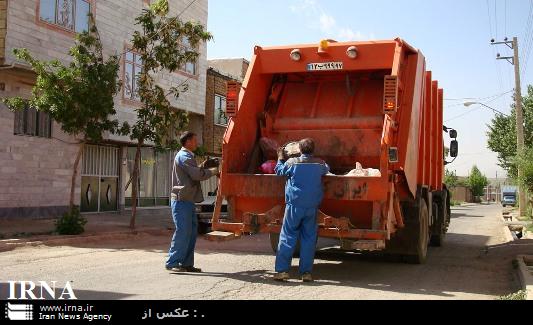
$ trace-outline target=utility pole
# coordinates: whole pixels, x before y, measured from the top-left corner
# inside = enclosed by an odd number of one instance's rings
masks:
[[[515,75],[515,95],[516,117],[517,141],[517,153],[521,153],[525,146],[524,139],[524,128],[523,117],[522,98],[521,91],[520,70],[519,57],[518,38],[514,37],[512,41],[508,41],[506,37],[503,42],[496,42],[491,40],[492,45],[503,44],[509,47],[514,51],[514,55],[511,57],[501,57],[498,52],[497,59],[500,60],[506,60],[514,65]],[[520,186],[519,193],[519,213],[521,216],[525,215],[527,210],[525,190],[523,186]],[[522,170],[518,166],[518,177],[521,178],[522,174]]]

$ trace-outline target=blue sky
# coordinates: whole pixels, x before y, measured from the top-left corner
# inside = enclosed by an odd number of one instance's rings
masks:
[[[209,17],[208,28],[215,38],[208,46],[208,58],[241,57],[250,58],[254,45],[268,46],[310,42],[314,43],[325,37],[340,40],[392,39],[399,36],[424,53],[429,67],[445,92],[445,124],[459,130],[460,156],[448,169],[457,170],[457,175],[467,175],[474,163],[489,177],[501,176],[505,173],[497,165],[496,155],[486,148],[486,126],[494,115],[490,110],[478,107],[464,108],[462,98],[473,98],[504,112],[509,112],[512,99],[512,92],[499,97],[494,96],[510,91],[514,88],[513,66],[507,62],[494,60],[498,51],[507,56],[513,52],[505,46],[490,46],[490,39],[518,36],[521,48],[523,68],[528,69],[522,73],[522,92],[525,93],[526,85],[533,84],[533,58],[525,65],[525,59],[533,50],[526,51],[526,45],[533,43],[533,35],[526,41],[527,23],[533,0],[473,0],[463,1],[405,0],[401,1],[385,0],[362,1],[324,0],[273,0],[269,1],[249,0],[209,0]]]

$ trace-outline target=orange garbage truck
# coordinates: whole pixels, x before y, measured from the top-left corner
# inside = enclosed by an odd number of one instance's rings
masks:
[[[444,149],[444,134],[449,131],[443,124],[443,91],[427,69],[424,54],[400,39],[390,41],[344,42],[324,40],[317,44],[297,45],[265,48],[256,46],[243,86],[234,83],[228,84],[227,111],[230,121],[223,139],[223,160],[212,223],[213,235],[237,237],[248,234],[270,233],[272,248],[276,250],[284,214],[284,197],[285,177],[260,173],[260,167],[269,157],[260,149],[263,138],[281,145],[308,137],[315,140],[315,155],[328,163],[332,173],[323,177],[324,195],[317,217],[319,237],[337,238],[343,251],[382,251],[399,256],[407,263],[424,263],[429,245],[441,246],[450,221],[450,195],[443,182],[445,158]],[[357,165],[380,171],[369,175],[350,173]],[[228,218],[220,219],[221,206],[224,199],[228,201]],[[457,141],[453,140],[450,147],[451,157],[457,157]],[[449,136],[457,138],[453,129]]]

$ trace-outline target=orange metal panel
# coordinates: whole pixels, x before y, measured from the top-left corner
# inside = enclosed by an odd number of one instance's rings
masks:
[[[430,159],[431,163],[431,176],[430,185],[432,190],[436,190],[437,184],[438,170],[440,170],[441,166],[437,166],[437,158],[439,150],[438,140],[439,138],[437,133],[442,132],[438,128],[438,124],[439,120],[438,115],[439,106],[438,91],[438,81],[433,81],[432,84],[432,115],[430,132],[431,144],[431,155]]]
[[[423,185],[429,185],[431,180],[431,142],[431,131],[432,109],[431,111],[432,103],[432,73],[427,71],[426,82],[426,98],[424,110],[425,116],[425,123],[423,127],[424,131],[425,145],[424,154],[425,152],[424,163],[424,173],[425,175]]]
[[[436,178],[437,186],[437,190],[442,190],[443,186],[442,187],[443,180],[444,174],[443,176],[444,168],[444,151],[443,132],[442,128],[443,122],[444,95],[443,89],[439,89],[438,92],[439,96],[438,113],[437,138],[438,136],[437,144],[439,151],[436,158],[437,180]]]
[[[262,56],[261,67],[261,72],[265,74],[306,72],[308,63],[342,62],[344,67],[344,71],[367,70],[374,70],[391,69],[393,64],[394,52],[397,43],[394,41],[384,41],[380,42],[361,42],[339,43],[331,43],[325,53],[321,54],[317,54],[318,44],[295,45],[288,47],[278,47],[266,48],[256,47],[255,54]],[[348,46],[356,45],[358,51],[358,55],[356,59],[350,59],[346,53]],[[290,54],[293,49],[300,49],[301,53],[301,61],[294,61],[290,60]]]

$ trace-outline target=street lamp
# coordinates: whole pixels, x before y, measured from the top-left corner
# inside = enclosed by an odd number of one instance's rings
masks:
[[[490,109],[496,113],[506,117],[509,117],[509,115],[505,114],[500,111],[489,106],[480,102],[465,102],[464,105],[465,107],[469,107],[473,105],[480,105]]]

